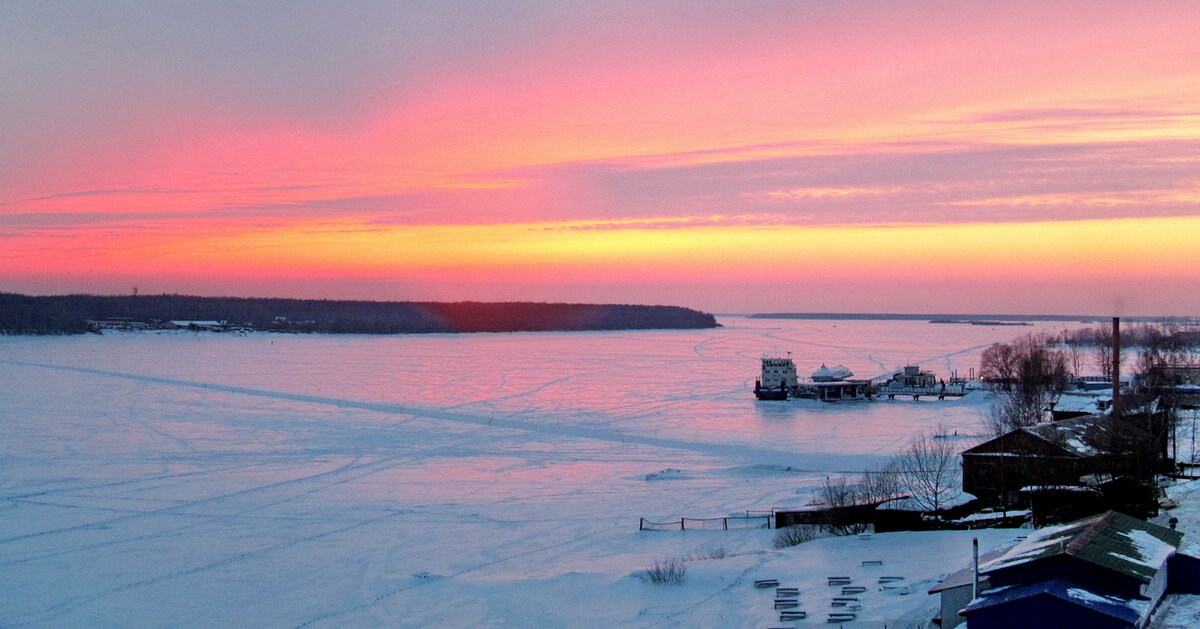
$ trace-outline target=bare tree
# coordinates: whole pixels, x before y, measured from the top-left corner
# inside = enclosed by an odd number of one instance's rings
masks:
[[[1016,362],[1017,358],[1014,346],[1006,344],[997,343],[983,351],[981,358],[980,376],[986,380],[1001,382],[1005,391],[1011,390],[1016,373]]]
[[[1103,377],[1111,381],[1114,376],[1114,365],[1112,351],[1113,335],[1110,327],[1100,326],[1095,331],[1094,339],[1095,345],[1093,349],[1094,360],[1098,369]],[[1123,362],[1124,358],[1124,347],[1119,354],[1119,360]],[[1121,367],[1118,362],[1117,367]]]
[[[862,473],[857,486],[860,502],[865,503],[873,503],[882,502],[896,497],[904,493],[900,487],[899,480],[893,465],[889,463],[889,465],[881,469],[867,471]]]
[[[994,435],[999,436],[1020,428],[1036,425],[1041,422],[1045,415],[1046,402],[1039,396],[1024,395],[1015,390],[1004,392],[999,392],[985,419],[987,427]]]
[[[945,507],[947,498],[958,493],[961,482],[961,470],[958,450],[947,440],[934,438],[925,432],[914,435],[906,449],[895,458],[892,464],[899,490],[909,495],[911,500],[923,510],[935,512]],[[945,433],[945,428],[939,428],[940,432]]]
[[[1086,357],[1081,347],[1076,343],[1066,344],[1065,354],[1068,367],[1069,367],[1070,375],[1077,378],[1083,375],[1086,362]]]
[[[1184,364],[1188,361],[1189,349],[1177,334],[1173,333],[1165,326],[1144,326],[1142,341],[1137,356],[1135,371],[1139,381],[1148,389],[1161,389],[1174,383],[1169,381],[1168,366]]]
[[[989,428],[997,435],[1004,434],[1018,428],[1035,425],[1044,419],[1046,405],[1065,388],[1069,377],[1066,353],[1050,349],[1041,342],[1026,336],[1013,345],[998,344],[992,348],[1008,348],[995,350],[992,356],[1003,356],[1007,366],[1012,371],[1008,381],[1012,386],[997,393],[996,401],[989,412],[988,421]]]
[[[1177,333],[1165,325],[1145,326],[1142,343],[1138,352],[1134,377],[1146,399],[1156,398],[1160,412],[1152,415],[1146,425],[1159,447],[1159,458],[1166,458],[1168,447],[1173,445],[1170,459],[1176,458],[1178,443],[1173,443],[1179,421],[1178,409],[1181,403],[1172,372],[1172,366],[1183,364],[1190,352]]]
[[[867,523],[855,521],[853,507],[860,504],[861,498],[858,486],[848,482],[845,477],[831,478],[827,476],[820,490],[821,498],[827,508],[827,519],[823,526],[831,533],[835,535],[851,535],[865,532],[868,527]]]
[[[1028,338],[1018,343],[1016,350],[1016,386],[1021,389],[1055,395],[1061,392],[1067,384],[1069,372],[1065,355],[1061,352],[1049,348],[1045,345]]]

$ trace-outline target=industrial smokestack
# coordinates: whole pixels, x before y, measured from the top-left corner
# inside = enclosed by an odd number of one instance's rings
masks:
[[[979,542],[978,538],[973,538],[973,577],[972,600],[977,599],[979,595]]]
[[[1110,414],[1114,418],[1120,416],[1120,374],[1121,356],[1120,321],[1120,317],[1112,317],[1112,404]]]

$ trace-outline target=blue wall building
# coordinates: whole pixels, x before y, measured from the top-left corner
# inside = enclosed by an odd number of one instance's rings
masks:
[[[967,629],[996,629],[1016,627],[1078,627],[1124,629],[1143,629],[1166,593],[1192,593],[1200,582],[1200,561],[1177,552],[1182,533],[1116,512],[1111,511],[1063,525],[1041,529],[980,566],[980,575],[987,578],[987,588],[959,613],[967,619]]]

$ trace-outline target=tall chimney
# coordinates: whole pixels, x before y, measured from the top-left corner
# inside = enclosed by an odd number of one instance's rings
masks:
[[[973,539],[973,575],[972,600],[979,598],[979,541],[977,537]]]
[[[1120,376],[1121,354],[1120,325],[1120,317],[1112,317],[1112,404],[1110,414],[1114,418],[1120,416]]]

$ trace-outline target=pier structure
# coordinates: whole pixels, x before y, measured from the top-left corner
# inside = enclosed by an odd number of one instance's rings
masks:
[[[932,371],[922,371],[917,365],[909,365],[898,371],[870,379],[852,379],[853,373],[843,365],[830,368],[823,364],[812,373],[809,381],[801,382],[797,376],[796,367],[789,353],[785,355],[763,355],[761,377],[756,381],[754,392],[759,400],[785,400],[792,397],[815,399],[824,401],[864,400],[885,394],[889,400],[899,396],[911,396],[913,400],[920,400],[921,396],[934,397],[940,400],[950,397],[962,397],[968,392],[968,382],[952,376],[950,380],[938,379]]]

